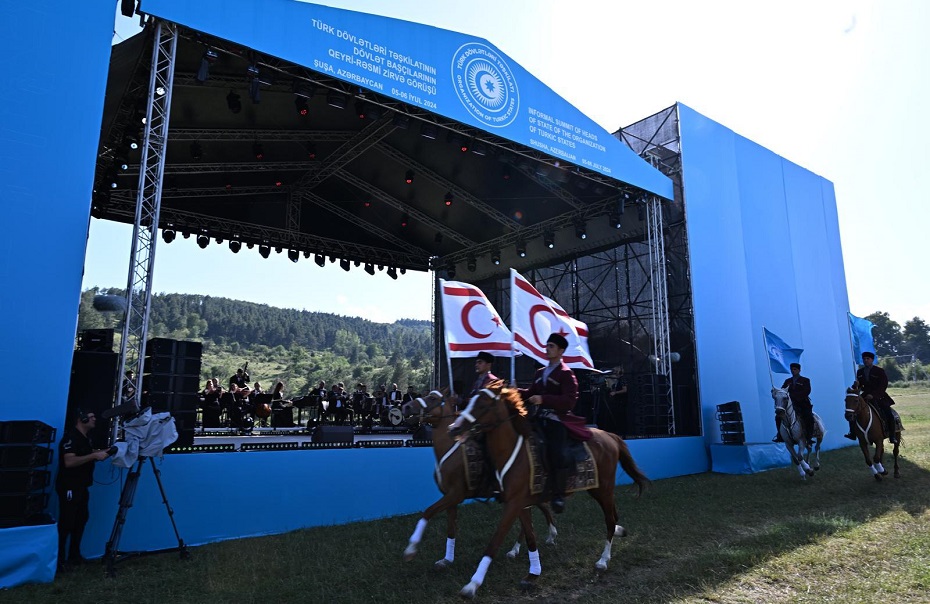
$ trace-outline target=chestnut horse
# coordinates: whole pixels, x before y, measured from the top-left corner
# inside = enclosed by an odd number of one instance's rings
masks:
[[[532,587],[541,573],[541,566],[528,506],[551,499],[553,493],[532,494],[531,463],[525,439],[532,437],[526,409],[517,389],[504,388],[503,381],[498,380],[471,398],[467,407],[449,427],[450,434],[457,439],[467,439],[472,432],[485,432],[489,455],[497,469],[497,478],[505,503],[503,515],[471,581],[460,592],[464,597],[473,597],[485,578],[489,566],[513,522],[519,517],[524,527],[530,558],[529,574],[520,582],[523,587]],[[593,457],[599,478],[597,486],[589,488],[589,494],[598,502],[604,515],[606,544],[595,566],[599,570],[606,570],[610,556],[613,536],[625,533],[617,524],[618,513],[614,501],[615,479],[618,462],[642,492],[649,481],[635,463],[625,442],[617,435],[592,428],[592,437],[586,443]]]
[[[786,389],[782,388],[772,388],[772,396],[774,400],[776,417],[779,422],[779,432],[793,462],[797,468],[801,478],[806,480],[806,476],[813,476],[815,471],[820,470],[820,451],[825,433],[825,429],[822,420],[816,413],[812,413],[813,417],[813,434],[810,442],[806,439],[797,413]]]
[[[475,490],[469,489],[466,473],[466,462],[465,449],[450,437],[447,429],[455,417],[455,398],[445,401],[443,393],[434,390],[425,397],[415,399],[404,404],[402,410],[405,418],[417,415],[421,424],[427,424],[433,427],[433,447],[436,460],[434,478],[443,496],[424,511],[404,553],[404,561],[411,561],[416,554],[418,545],[429,520],[435,515],[447,510],[447,530],[446,555],[433,565],[439,571],[453,564],[457,525],[457,506],[468,498],[488,498],[493,495],[489,482],[482,476],[475,477],[473,482],[479,485]],[[548,524],[547,544],[554,544],[557,532],[551,511],[547,504],[539,504],[539,508],[543,513]],[[520,550],[519,538],[507,556],[513,559]]]
[[[860,395],[856,383],[848,389],[845,399],[845,417],[847,421],[855,420],[856,428],[855,433],[864,456],[865,461],[876,481],[881,481],[888,473],[881,464],[884,451],[884,441],[887,435],[879,412]],[[889,428],[895,431],[896,441],[893,448],[894,466],[894,478],[900,478],[898,460],[899,448],[901,441],[901,433],[895,426]],[[872,444],[875,448],[875,452],[872,456],[871,449]]]

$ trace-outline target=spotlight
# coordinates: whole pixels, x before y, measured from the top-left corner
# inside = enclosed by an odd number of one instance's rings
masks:
[[[491,253],[491,260],[494,265],[500,265],[501,261],[501,253],[499,249],[494,249]]]
[[[575,222],[575,233],[577,238],[583,240],[587,238],[586,231],[586,227],[584,219],[577,219]]]
[[[366,273],[373,276],[375,273],[375,269],[374,265],[370,263],[366,263],[364,269]]]
[[[407,185],[412,184],[412,183],[414,179],[414,171],[412,170],[407,170],[405,174],[405,181]]]
[[[502,179],[508,182],[511,178],[511,171],[509,167],[510,166],[504,166],[502,170]]]
[[[429,123],[428,122],[421,125],[421,136],[428,139],[433,140],[437,138],[438,134],[438,130],[435,124]]]
[[[615,210],[611,210],[607,215],[610,226],[616,229],[620,229],[622,226],[620,217],[619,213]]]
[[[252,241],[246,243],[247,250],[248,249],[253,249],[255,245],[254,242],[250,242]]]
[[[277,246],[273,249],[276,251],[274,252],[278,254],[282,253],[283,249],[281,246]]]
[[[447,192],[444,197],[444,203],[447,207],[452,205],[453,201],[453,196],[451,192]]]
[[[477,263],[475,255],[469,255],[467,259],[467,268],[470,272],[474,272],[477,267]]]
[[[325,265],[326,259],[324,255],[320,254],[315,254],[314,258],[314,262],[320,267],[324,267]]]
[[[256,160],[262,161],[264,158],[263,146],[259,143],[253,143],[252,150]]]
[[[226,98],[228,108],[232,113],[237,114],[241,112],[242,106],[241,101],[241,97],[236,92],[231,90]]]
[[[293,249],[289,249],[288,252],[288,259],[294,263],[297,263],[299,259],[300,255],[300,254],[299,250]]]
[[[550,166],[543,163],[539,163],[536,167],[535,172],[537,176],[542,177],[547,177],[550,172]]]
[[[218,235],[215,239],[216,243],[218,244],[222,244],[224,240],[223,237],[219,236]]]
[[[248,79],[254,79],[258,78],[260,74],[260,70],[258,66],[254,64],[249,64],[246,71]]]
[[[254,104],[259,104],[261,101],[261,83],[259,79],[255,78],[250,81],[249,86],[249,94],[250,98]]]
[[[347,259],[341,259],[339,263],[341,268],[345,271],[349,271],[351,267],[350,265],[350,261]]]
[[[401,275],[405,275],[406,273],[406,269],[404,268],[400,268],[399,271]]]
[[[111,166],[107,171],[105,177],[107,184],[110,189],[116,189],[118,186],[117,175],[117,171],[115,166]]]
[[[515,247],[517,255],[521,258],[526,257],[526,242],[523,240],[517,240]]]
[[[266,244],[259,244],[259,253],[262,257],[266,259],[270,256],[271,250],[270,246]]]
[[[459,133],[450,131],[447,140],[452,143],[456,145],[462,152],[468,152],[469,146],[467,140]]]
[[[242,245],[240,241],[236,240],[230,240],[228,244],[230,250],[234,253],[238,253],[240,250]]]
[[[196,81],[202,84],[202,83],[206,82],[209,77],[209,69],[211,64],[215,63],[218,58],[218,53],[213,49],[207,48],[204,53],[201,60],[200,66],[195,77]]]
[[[174,240],[176,236],[176,231],[168,229],[163,229],[162,236],[165,243],[170,243]]]
[[[402,215],[401,220],[401,226],[402,228],[406,228],[409,224],[409,216],[405,211]]]
[[[119,150],[115,155],[114,164],[120,172],[128,171],[128,158],[126,150]]]
[[[196,240],[198,245],[201,249],[205,249],[209,245],[210,241],[210,237],[205,234],[198,235]]]
[[[478,141],[474,141],[471,149],[474,154],[479,156],[483,156],[487,155],[488,148],[486,144],[482,142]]]
[[[308,157],[311,161],[316,159],[317,155],[315,142],[309,141],[305,145],[306,152]]]
[[[388,267],[386,273],[389,277],[395,280],[398,278],[397,271],[397,269],[393,267]]]
[[[203,151],[202,146],[196,141],[190,144],[190,155],[193,160],[198,161],[202,159],[203,155]]]
[[[303,253],[303,257],[308,260],[311,256],[311,252],[309,250],[305,250]]]
[[[296,96],[306,99],[313,97],[315,93],[315,86],[311,83],[298,80],[295,80],[292,86],[293,91]]]
[[[357,267],[359,267],[361,265],[361,261],[357,260],[354,261],[354,266]]]
[[[309,107],[306,99],[302,97],[295,97],[295,108],[299,116],[305,116],[309,114]]]
[[[456,275],[456,271],[454,263],[449,263],[446,267],[446,273],[448,278],[450,279],[454,279]]]
[[[546,231],[544,234],[544,242],[545,246],[549,249],[553,249],[555,244],[554,239],[554,233],[551,231]]]
[[[327,95],[327,104],[335,108],[340,109],[345,109],[347,104],[347,100],[346,95],[340,92],[336,91],[330,91]]]
[[[139,140],[137,136],[130,134],[126,134],[123,138],[123,144],[133,150],[139,149]]]

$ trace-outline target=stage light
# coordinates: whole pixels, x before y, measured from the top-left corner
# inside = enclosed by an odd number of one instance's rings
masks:
[[[270,246],[266,244],[259,244],[259,253],[262,257],[266,259],[270,256],[271,250]]]
[[[375,269],[374,265],[370,263],[366,263],[364,269],[366,273],[373,276],[375,273]]]
[[[204,52],[201,61],[200,66],[195,76],[196,81],[202,84],[202,83],[206,82],[209,77],[209,69],[211,64],[215,63],[219,56],[217,52],[211,48],[207,48]]]
[[[367,200],[363,202],[363,207],[368,208],[372,207],[371,206],[371,202]]]
[[[351,267],[350,262],[348,259],[341,259],[339,262],[340,266],[343,270],[348,272],[349,271]]]
[[[217,244],[222,244],[224,240],[225,239],[221,236],[214,237]]]
[[[422,137],[432,140],[436,139],[438,135],[438,130],[435,124],[429,123],[422,123],[420,133]]]
[[[130,149],[135,150],[139,148],[139,141],[138,137],[132,134],[126,134],[123,138],[123,145],[129,147]]]
[[[480,156],[484,156],[487,154],[488,148],[486,144],[480,141],[474,141],[471,148],[472,152],[476,155]]]
[[[282,185],[283,187],[283,182],[280,178],[276,178],[274,182],[274,186],[279,189]]]
[[[454,263],[450,262],[446,267],[446,273],[448,278],[450,279],[454,279],[456,275],[456,269]]]
[[[305,259],[309,259],[311,256],[312,255],[310,251],[308,250],[304,250],[303,255],[303,256]]]
[[[462,152],[467,152],[469,148],[468,142],[461,134],[456,132],[450,131],[447,138],[448,142],[452,143],[458,147]]]
[[[554,232],[550,231],[546,231],[544,234],[544,242],[545,246],[549,249],[553,249],[555,245],[554,237]]]
[[[246,243],[247,250],[248,249],[253,249],[255,245],[254,242],[250,242],[252,241]]]
[[[254,64],[249,64],[246,71],[248,79],[253,79],[258,78],[260,74],[260,70],[258,66]]]
[[[501,253],[499,249],[494,249],[491,253],[491,260],[494,265],[500,265],[501,261]]]
[[[228,244],[229,249],[234,253],[238,253],[240,250],[242,245],[240,241],[236,240],[230,240]]]
[[[203,155],[203,151],[202,146],[196,141],[190,144],[190,155],[193,160],[198,161],[202,159]]]
[[[118,186],[117,175],[117,171],[115,166],[111,166],[107,171],[105,175],[107,186],[111,189],[116,189]]]
[[[444,197],[444,203],[447,207],[452,205],[453,201],[453,195],[451,192],[447,192]]]
[[[516,252],[519,257],[522,258],[526,257],[526,242],[522,239],[517,241],[515,247]]]
[[[228,108],[232,113],[237,114],[241,112],[242,106],[241,101],[241,97],[234,91],[232,89],[226,97],[227,104]]]
[[[409,129],[409,116],[406,114],[398,112],[399,113],[395,113],[392,119],[392,125],[398,128],[403,129]]]
[[[288,252],[288,259],[294,263],[297,263],[299,259],[300,255],[300,254],[299,250],[293,249],[289,249]]]
[[[293,92],[296,96],[307,99],[312,98],[315,93],[316,87],[311,83],[299,80],[295,80],[292,85]]]
[[[274,251],[275,249],[275,253],[280,254],[282,253],[283,249],[281,246],[275,246]]]
[[[587,238],[585,221],[582,219],[576,219],[574,224],[575,230],[575,234],[578,239],[584,240]]]
[[[365,119],[366,115],[366,105],[364,101],[358,100],[355,104],[355,111],[359,119]]]
[[[205,234],[198,235],[196,240],[198,245],[201,249],[205,249],[209,245],[210,241],[210,237]]]
[[[259,79],[255,78],[250,81],[249,86],[249,95],[251,100],[253,104],[259,104],[261,101],[261,87]]]
[[[163,240],[167,244],[172,242],[176,237],[176,231],[168,229],[164,229],[162,233]]]
[[[305,145],[306,152],[308,157],[311,161],[316,159],[317,155],[316,146],[314,142],[308,141]]]
[[[325,265],[326,259],[324,255],[320,254],[315,254],[314,258],[314,262],[320,267],[324,267]]]
[[[295,100],[295,108],[297,112],[300,116],[305,116],[309,114],[309,107],[306,99],[302,97],[296,97]]]
[[[397,269],[393,267],[388,267],[386,273],[389,277],[395,280],[398,278],[397,271]]]
[[[512,175],[509,166],[504,166],[502,169],[502,179],[506,181],[510,180]]]
[[[536,166],[535,173],[536,175],[543,178],[548,176],[550,172],[550,166],[544,163],[540,163]]]
[[[340,109],[345,109],[347,104],[347,99],[346,95],[340,92],[336,91],[330,91],[327,95],[327,104],[335,108]]]
[[[262,144],[258,143],[253,143],[252,150],[256,160],[262,161],[264,158],[264,153]]]
[[[620,217],[619,213],[615,210],[611,210],[607,215],[610,226],[616,229],[620,229],[622,226]]]
[[[402,215],[400,224],[402,228],[406,228],[409,224],[409,216],[405,211]]]
[[[127,153],[124,149],[116,152],[114,159],[115,161],[115,165],[120,172],[127,171],[129,166]]]
[[[189,231],[184,230],[183,232],[182,230],[182,237],[185,239],[189,239],[191,235]]]
[[[136,0],[121,0],[120,5],[120,9],[122,16],[127,17],[133,17],[135,12],[135,8]]]
[[[401,275],[405,275],[406,273],[406,269],[404,268],[400,268],[399,271]]]
[[[357,267],[359,267],[361,265],[361,261],[357,260],[354,261],[354,266]]]
[[[477,267],[477,262],[476,257],[471,253],[467,258],[467,268],[470,272],[474,272]]]
[[[405,174],[405,181],[407,185],[412,184],[415,175],[413,170],[407,170]]]

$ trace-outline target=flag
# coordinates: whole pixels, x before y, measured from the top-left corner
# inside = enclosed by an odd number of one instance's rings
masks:
[[[857,317],[848,312],[848,317],[854,354],[854,361],[858,362],[861,358],[861,353],[867,351],[875,353],[874,343],[872,333],[875,324],[864,318]]]
[[[478,287],[465,283],[440,279],[441,301],[443,313],[445,338],[450,358],[474,357],[478,352],[484,351],[499,356],[512,356],[512,337],[511,333],[485,295]]]
[[[565,310],[553,300],[542,295],[521,275],[511,268],[511,286],[512,308],[511,324],[514,334],[515,349],[526,354],[535,360],[545,365],[549,362],[545,355],[546,341],[551,333],[560,333],[569,342],[562,359],[569,368],[586,369],[593,369],[594,365],[588,347],[588,330],[586,324],[569,316]]]
[[[764,336],[766,349],[769,360],[770,369],[775,372],[789,374],[790,370],[789,365],[794,362],[800,363],[800,359],[803,349],[795,348],[791,347],[775,334],[764,328]]]

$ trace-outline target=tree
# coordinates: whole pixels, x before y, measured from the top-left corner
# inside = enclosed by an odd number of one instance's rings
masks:
[[[887,375],[889,382],[901,381],[905,379],[901,370],[894,358],[884,358],[879,362],[879,366],[883,368]]]
[[[903,330],[904,345],[902,347],[902,352],[914,354],[922,363],[930,362],[930,326],[922,318],[915,317],[905,323]]]
[[[872,333],[875,346],[875,352],[879,357],[892,356],[899,354],[900,348],[904,342],[900,325],[891,319],[888,313],[884,312],[875,312],[864,317],[873,323],[874,327]]]

